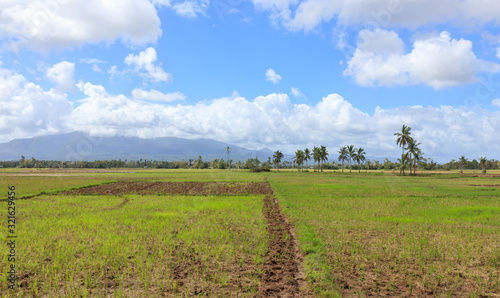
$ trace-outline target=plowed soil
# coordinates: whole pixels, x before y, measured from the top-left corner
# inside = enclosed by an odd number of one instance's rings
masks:
[[[177,195],[266,195],[272,193],[272,189],[268,183],[259,182],[239,183],[197,182],[151,182],[138,181],[134,182],[120,182],[93,186],[62,192],[59,194],[66,195],[123,195],[128,194],[151,195],[160,195],[164,194]]]
[[[303,259],[298,248],[296,238],[291,226],[281,212],[278,202],[272,195],[265,196],[264,207],[264,213],[268,223],[268,234],[269,239],[266,257],[259,292],[259,296],[268,297],[297,297],[312,296],[307,289],[307,282],[305,278],[305,274],[302,269],[302,263]]]

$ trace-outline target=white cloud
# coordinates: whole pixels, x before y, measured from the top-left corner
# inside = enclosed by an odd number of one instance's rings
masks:
[[[492,105],[498,108],[500,108],[500,99],[496,98],[498,99],[494,99],[492,102]]]
[[[266,80],[271,82],[274,84],[278,84],[282,78],[282,77],[275,72],[274,69],[270,68],[266,70]]]
[[[165,105],[142,100],[149,96],[154,97],[160,93],[138,89],[134,93],[139,99],[118,95],[109,94],[103,86],[80,82],[76,86],[85,95],[79,101],[80,105],[74,108],[63,93],[52,90],[47,91],[37,85],[27,81],[22,75],[0,67],[0,143],[13,139],[78,130],[94,135],[109,136],[119,135],[149,138],[171,136],[190,138],[210,138],[253,149],[267,148],[292,153],[298,148],[326,145],[331,155],[329,159],[335,159],[337,147],[344,144],[353,144],[364,148],[369,156],[382,160],[386,157],[397,157],[400,152],[393,135],[404,123],[413,127],[413,136],[421,142],[425,156],[441,161],[448,161],[462,154],[470,158],[477,158],[482,155],[499,160],[500,144],[500,112],[480,109],[470,110],[464,107],[423,107],[419,106],[388,109],[376,108],[373,113],[361,112],[339,94],[330,94],[315,104],[293,104],[287,94],[271,94],[248,100],[238,95],[190,104]],[[500,99],[494,99],[492,105],[500,108]]]
[[[152,3],[147,0],[75,0],[71,1],[63,0],[41,1],[20,0],[16,1],[0,1],[0,36],[4,36],[4,45],[14,50],[24,47],[45,51],[57,48],[74,47],[89,43],[94,43],[104,42],[111,43],[119,39],[128,44],[141,45],[156,41],[161,34],[160,21],[155,8]]]
[[[210,3],[209,0],[187,0],[181,3],[177,3],[172,6],[173,10],[179,15],[183,17],[194,18],[198,16],[199,15],[205,15],[206,11],[208,8]]]
[[[161,102],[171,102],[175,101],[184,100],[186,99],[186,96],[180,92],[168,93],[163,93],[159,91],[155,90],[145,91],[147,90],[138,89],[134,89],[131,93],[134,98],[139,99],[154,101]]]
[[[172,76],[170,73],[166,73],[161,67],[153,65],[157,58],[156,49],[150,47],[145,50],[141,52],[137,55],[129,54],[125,59],[125,63],[130,66],[134,66],[137,72],[146,71],[141,73],[142,76],[147,78],[155,82],[169,82],[172,80]],[[112,75],[116,74],[116,68],[109,70]]]
[[[339,25],[361,25],[379,28],[396,27],[404,27],[413,29],[427,25],[446,24],[453,24],[459,26],[483,26],[489,23],[499,24],[500,14],[500,2],[493,0],[484,0],[479,6],[476,0],[444,0],[440,1],[428,0],[384,0],[380,1],[364,0],[353,1],[347,0],[330,1],[326,0],[275,0],[271,1],[261,0],[252,0],[256,8],[268,11],[272,22],[276,23],[280,22],[287,29],[293,31],[302,30],[309,31],[317,27],[322,23],[327,23],[335,19]]]
[[[358,41],[358,47],[355,51],[353,56],[348,62],[348,66],[343,75],[352,76],[358,84],[364,86],[382,85],[387,86],[424,84],[437,89],[477,82],[477,75],[481,72],[495,73],[500,71],[500,65],[495,63],[485,61],[477,58],[472,50],[472,42],[463,39],[457,40],[450,37],[449,33],[444,31],[439,35],[431,36],[414,42],[412,52],[404,54],[404,44],[395,32],[379,29],[372,31],[366,30],[361,31]]]
[[[500,47],[497,48],[497,53],[496,54],[497,58],[499,58],[500,60]]]
[[[75,64],[65,61],[59,63],[54,65],[47,70],[46,74],[49,79],[57,84],[56,89],[61,92],[70,91],[74,91],[75,87],[74,74]]]
[[[22,75],[0,67],[0,141],[7,141],[16,138],[20,138],[57,133],[65,129],[60,117],[71,113],[72,107],[65,94],[54,90],[46,91],[37,85],[27,81]]]
[[[421,143],[425,156],[444,161],[448,161],[457,156],[456,148],[461,148],[461,153],[473,157],[482,154],[496,159],[500,148],[500,113],[483,110],[471,111],[463,107],[442,106],[438,108],[417,106],[388,109],[377,108],[373,114],[364,113],[354,107],[339,94],[330,94],[314,105],[292,104],[287,94],[273,94],[258,97],[251,101],[237,95],[189,105],[167,106],[133,100],[121,95],[108,95],[102,87],[85,84],[83,88],[88,96],[84,101],[67,119],[69,127],[97,135],[114,135],[137,136],[147,138],[170,136],[193,138],[200,137],[210,138],[253,149],[267,147],[273,150],[279,149],[291,154],[298,148],[322,144],[328,147],[333,156],[341,144],[353,144],[364,148],[370,156],[374,156],[382,160],[386,157],[397,157],[400,151],[395,142],[393,134],[401,129],[402,124],[411,125],[414,135]]]

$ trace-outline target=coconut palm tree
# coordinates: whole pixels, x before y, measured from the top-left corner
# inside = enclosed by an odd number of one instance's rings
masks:
[[[353,159],[356,163],[357,161],[359,173],[360,173],[361,168],[360,166],[361,162],[364,162],[366,158],[365,157],[366,152],[365,152],[363,148],[358,148],[357,151],[355,151]]]
[[[348,160],[348,154],[347,147],[345,146],[341,146],[338,152],[339,154],[338,159],[342,164],[342,173],[344,169],[344,162]]]
[[[481,165],[482,169],[482,173],[485,174],[486,172],[486,164],[487,160],[486,157],[481,157],[480,160],[479,164]]]
[[[356,153],[356,147],[355,149],[354,145],[349,145],[348,147],[347,145],[348,159],[349,163],[350,173],[352,172],[352,161]]]
[[[328,152],[325,146],[321,145],[320,148],[320,158],[322,163],[321,170],[322,172],[323,170],[323,168],[324,162],[328,160]]]
[[[415,152],[414,151],[413,162],[413,173],[416,177],[416,172],[417,166],[419,163],[421,164],[426,161],[425,160],[423,157],[423,153],[419,150]]]
[[[460,167],[461,173],[463,173],[463,169],[466,164],[468,161],[465,157],[465,155],[462,155],[458,161]]]
[[[412,171],[413,165],[416,165],[416,161],[413,161],[413,157],[418,154],[418,155],[422,155],[421,152],[421,150],[417,147],[422,143],[417,143],[416,139],[410,138],[408,141],[407,145],[407,149],[409,154],[409,157],[408,155],[410,165],[412,165],[410,168],[410,175],[412,175]]]
[[[402,173],[403,176],[405,176],[405,172],[404,170],[409,167],[409,162],[408,153],[406,153],[402,155],[402,157],[397,160],[400,164],[400,174]]]
[[[319,168],[320,152],[320,148],[319,148],[315,146],[314,145],[313,152],[313,157],[314,163],[318,162],[318,170],[319,172]],[[316,167],[314,165],[314,171],[316,171]]]
[[[273,162],[277,168],[278,172],[279,170],[279,164],[280,164],[283,157],[284,157],[283,153],[278,150],[275,153],[274,151],[273,158]]]
[[[297,163],[298,171],[300,171],[304,160],[304,151],[300,150],[298,150],[295,152],[295,156],[294,161]]]
[[[397,136],[397,142],[396,140],[398,146],[402,147],[402,153],[401,160],[408,159],[408,155],[407,157],[404,157],[404,152],[406,148],[405,147],[408,142],[411,138],[411,127],[404,125],[403,124],[401,132],[394,133],[395,136]],[[403,170],[403,176],[405,175],[404,172],[404,167]]]
[[[227,162],[228,170],[230,170],[230,166],[229,157],[230,153],[232,150],[228,145],[224,150],[224,151],[227,155]]]
[[[304,159],[306,162],[306,168],[308,168],[308,161],[311,157],[311,152],[307,147],[304,151]]]

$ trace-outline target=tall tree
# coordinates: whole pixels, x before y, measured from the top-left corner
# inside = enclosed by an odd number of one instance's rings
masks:
[[[320,154],[320,148],[315,146],[314,145],[313,152],[313,158],[316,165],[316,161],[318,165],[318,172],[319,170],[319,165],[321,152]],[[316,168],[313,169],[316,171]]]
[[[413,158],[413,173],[416,177],[417,164],[418,165],[419,163],[422,164],[426,161],[425,160],[423,157],[423,153],[419,150],[415,152]]]
[[[276,166],[278,171],[279,171],[279,164],[280,164],[283,157],[284,157],[283,153],[278,150],[275,153],[274,151],[273,158],[273,162]]]
[[[325,146],[321,145],[320,148],[320,157],[322,164],[321,168],[321,172],[323,172],[323,170],[324,162],[328,160],[328,156],[329,154]]]
[[[462,155],[458,161],[460,167],[461,173],[463,173],[463,169],[465,165],[466,165],[468,161],[465,157],[465,155]]]
[[[398,158],[398,162],[400,163],[400,175],[401,173],[404,177],[405,175],[405,168],[406,170],[409,166],[409,162],[408,153],[404,153],[401,158]]]
[[[344,162],[348,160],[348,155],[347,146],[341,146],[338,152],[339,154],[338,159],[342,164],[342,173],[344,169]]]
[[[354,145],[351,145],[347,146],[348,157],[350,172],[352,172],[352,161],[356,153],[356,149],[355,149]]]
[[[485,174],[486,172],[486,164],[487,160],[486,157],[481,157],[480,160],[479,164],[481,165],[482,169],[482,173]]]
[[[406,148],[405,147],[410,139],[411,137],[411,127],[404,125],[403,124],[401,132],[397,132],[393,134],[398,137],[396,142],[401,148],[402,146],[402,153],[401,160],[407,160],[409,156],[404,157],[405,152],[404,152]],[[402,170],[403,176],[405,175],[404,171],[404,167]]]
[[[306,162],[306,168],[308,168],[308,161],[311,157],[311,152],[307,147],[304,151],[304,159]]]
[[[408,141],[407,145],[407,149],[409,154],[408,159],[409,157],[409,162],[411,166],[410,169],[410,175],[412,175],[412,168],[419,162],[414,160],[414,156],[418,155],[420,156],[421,154],[422,156],[421,151],[418,147],[421,143],[417,143],[416,139],[410,138]]]
[[[227,162],[228,170],[230,170],[230,162],[229,157],[231,150],[231,149],[228,145],[224,150],[224,151],[227,155]]]
[[[358,148],[354,155],[354,161],[357,162],[358,166],[359,174],[361,169],[360,164],[365,161],[365,154],[366,154],[363,148]]]
[[[302,170],[301,169],[301,167],[304,161],[304,151],[300,150],[298,150],[295,152],[295,156],[294,160],[297,164],[298,171]]]

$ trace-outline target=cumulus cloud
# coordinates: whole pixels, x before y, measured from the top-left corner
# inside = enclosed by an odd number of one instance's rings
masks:
[[[140,73],[143,77],[147,78],[155,82],[170,82],[172,79],[172,75],[164,71],[160,66],[156,66],[154,63],[157,59],[156,49],[150,47],[145,50],[141,52],[137,55],[130,54],[125,58],[125,62],[127,65],[135,67],[135,70]],[[116,68],[110,70],[112,75],[116,73]]]
[[[388,156],[396,156],[400,151],[395,142],[393,134],[401,129],[402,124],[411,125],[414,135],[421,143],[426,157],[446,161],[457,156],[456,148],[463,148],[460,154],[471,156],[487,155],[493,158],[500,148],[500,113],[483,110],[471,111],[463,107],[442,106],[438,108],[417,106],[388,109],[377,108],[372,114],[362,112],[354,107],[339,94],[328,95],[315,105],[293,104],[287,94],[272,94],[249,100],[237,95],[189,105],[166,106],[153,103],[145,103],[119,95],[108,95],[102,87],[86,83],[82,87],[88,96],[80,106],[66,120],[70,127],[96,135],[114,135],[137,136],[147,138],[170,136],[190,138],[203,137],[210,138],[253,149],[269,148],[273,150],[279,149],[291,154],[298,148],[323,144],[333,153],[340,145],[351,143],[364,148],[369,155],[382,159]]]
[[[161,102],[170,102],[182,100],[185,100],[186,96],[180,92],[167,93],[163,93],[159,91],[155,90],[145,91],[147,90],[138,89],[134,89],[131,94],[134,98],[139,99],[154,101]]]
[[[387,27],[404,27],[413,29],[427,25],[446,24],[451,23],[460,26],[469,25],[482,26],[489,23],[499,24],[500,14],[500,2],[493,0],[485,0],[479,6],[475,0],[444,0],[440,1],[426,0],[415,1],[411,0],[384,0],[380,1],[364,0],[353,1],[349,0],[330,1],[320,0],[275,0],[271,1],[261,0],[252,0],[256,8],[270,12],[270,19],[275,23],[280,23],[287,29],[292,31],[303,30],[307,31],[312,30],[322,23],[327,23],[334,19],[341,25],[368,25],[380,28]]]
[[[75,64],[65,61],[59,63],[54,65],[48,69],[46,73],[47,77],[57,85],[55,89],[61,92],[70,91],[74,91],[75,87],[74,74]]]
[[[0,141],[7,141],[16,138],[20,138],[57,133],[64,129],[64,125],[61,116],[70,114],[72,110],[72,105],[68,100],[66,95],[53,89],[48,91],[44,90],[39,86],[26,80],[22,75],[0,67]]]
[[[282,77],[275,72],[274,69],[270,68],[266,70],[266,80],[271,82],[274,84],[278,84],[282,78]]]
[[[366,86],[381,85],[386,86],[423,84],[437,89],[477,82],[477,73],[484,72],[496,73],[500,71],[500,65],[498,64],[478,59],[472,50],[472,42],[463,39],[457,40],[451,38],[449,33],[444,31],[440,34],[417,40],[413,43],[413,50],[406,54],[404,50],[404,43],[395,32],[381,29],[372,30],[362,30],[359,35],[358,46],[348,64],[344,74],[353,78],[359,85]]]
[[[177,3],[172,6],[172,9],[179,15],[183,17],[194,18],[200,15],[205,15],[206,11],[208,8],[210,3],[209,0],[187,0],[181,3]]]
[[[141,45],[156,41],[161,34],[160,20],[153,4],[147,0],[94,0],[90,2],[86,0],[76,0],[70,1],[64,0],[42,1],[20,0],[16,1],[0,1],[0,36],[6,36],[4,45],[14,50],[24,47],[45,51],[56,48],[73,47],[89,43],[95,43],[104,42],[111,43],[119,39],[128,44]]]

